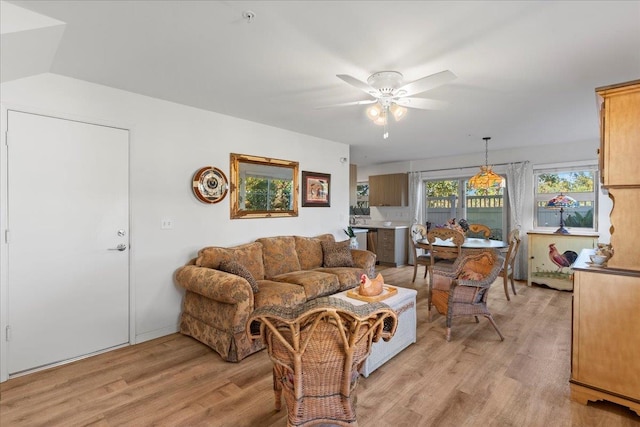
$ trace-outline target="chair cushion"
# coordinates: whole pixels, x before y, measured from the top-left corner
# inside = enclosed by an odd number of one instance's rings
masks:
[[[219,270],[233,274],[241,277],[248,281],[251,286],[253,292],[255,293],[259,292],[258,284],[253,276],[250,271],[241,264],[235,261],[222,261],[219,266]]]
[[[340,291],[348,290],[355,287],[360,284],[360,279],[362,274],[366,274],[364,270],[360,268],[354,267],[322,267],[315,270],[328,273],[333,274],[337,277],[340,284]]]
[[[324,241],[322,242],[323,256],[323,267],[353,267],[354,263],[349,244],[350,244],[349,239],[341,242],[328,242]]]

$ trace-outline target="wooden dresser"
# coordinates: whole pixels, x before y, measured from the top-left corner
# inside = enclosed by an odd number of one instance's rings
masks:
[[[640,272],[615,270],[588,266],[589,255],[595,253],[594,249],[584,249],[574,266],[573,322],[571,379],[571,399],[586,405],[588,401],[606,400],[629,407],[640,416],[640,318],[639,311],[640,303]]]
[[[628,406],[640,416],[640,247],[639,243],[640,225],[638,214],[640,207],[640,79],[632,82],[604,87],[596,89],[601,111],[601,143],[599,151],[600,170],[603,187],[607,189],[613,202],[613,208],[610,215],[611,225],[611,242],[614,254],[604,268],[588,266],[588,255],[594,251],[584,250],[574,265],[573,328],[572,346],[571,399],[584,404],[588,401],[606,400]]]

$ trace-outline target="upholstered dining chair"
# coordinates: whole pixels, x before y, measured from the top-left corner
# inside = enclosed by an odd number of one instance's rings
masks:
[[[489,239],[491,235],[491,229],[487,226],[483,224],[478,224],[474,223],[468,225],[469,228],[467,232],[467,237],[481,237],[487,239]]]
[[[486,305],[490,287],[498,276],[503,264],[503,257],[497,252],[493,250],[484,250],[461,256],[455,263],[453,269],[443,270],[434,267],[432,273],[432,287],[431,291],[433,304],[439,313],[446,316],[446,340],[450,342],[452,322],[454,318],[462,316],[473,316],[478,323],[478,316],[482,315],[488,319],[502,340],[505,340]]]
[[[509,233],[508,238],[509,245],[508,248],[503,266],[499,274],[503,279],[505,296],[509,302],[510,300],[508,286],[508,282],[510,279],[512,290],[514,295],[517,295],[513,277],[514,271],[514,267],[517,254],[521,242],[519,229],[514,229]]]
[[[419,264],[425,266],[424,278],[426,278],[427,272],[431,262],[431,258],[428,252],[425,253],[425,249],[418,246],[418,241],[426,238],[427,232],[427,227],[421,224],[415,224],[411,225],[411,241],[414,257],[414,269],[412,283],[415,281]]]
[[[306,426],[326,423],[341,426],[357,426],[356,409],[356,389],[359,376],[359,370],[370,353],[373,342],[391,339],[397,328],[397,315],[388,305],[378,302],[356,306],[337,298],[323,297],[310,301],[295,309],[272,306],[263,307],[254,311],[248,320],[246,332],[251,339],[263,339],[273,364],[273,375],[276,411],[281,409],[281,396],[284,396],[288,417],[288,426]]]

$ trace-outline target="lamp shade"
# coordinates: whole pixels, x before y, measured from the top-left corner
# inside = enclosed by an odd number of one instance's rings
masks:
[[[548,201],[545,207],[550,209],[571,208],[579,206],[578,202],[574,199],[561,193]]]
[[[504,187],[504,182],[502,177],[494,172],[492,170],[491,166],[486,165],[480,167],[480,171],[470,179],[468,183],[469,187],[476,189],[487,189],[492,188],[496,189],[499,188]]]

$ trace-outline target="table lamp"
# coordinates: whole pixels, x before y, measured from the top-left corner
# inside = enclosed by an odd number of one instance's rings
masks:
[[[564,224],[563,215],[565,208],[573,208],[579,206],[578,202],[574,199],[561,193],[554,197],[546,203],[545,207],[548,209],[560,209],[560,227],[554,232],[560,234],[570,234],[568,230],[564,228]]]

